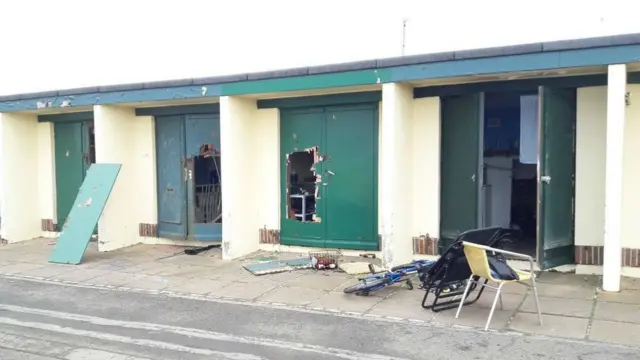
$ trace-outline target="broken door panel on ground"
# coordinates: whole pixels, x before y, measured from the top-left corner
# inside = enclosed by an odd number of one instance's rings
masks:
[[[156,138],[158,181],[158,236],[173,239],[187,239],[203,241],[220,241],[222,233],[221,178],[219,123],[219,114],[201,114],[197,115],[156,116]]]
[[[540,106],[539,119],[541,145],[539,159],[539,167],[538,250],[539,261],[541,269],[546,269],[561,265],[574,263],[574,239],[573,235],[574,217],[574,194],[575,148],[576,101],[576,90],[541,87],[539,91]]]
[[[158,236],[173,239],[185,239],[187,234],[186,225],[186,181],[184,135],[184,124],[182,116],[164,116],[155,118],[156,141],[158,208]]]
[[[482,93],[459,96],[445,97],[441,98],[441,197],[440,212],[441,222],[440,227],[439,252],[442,253],[456,238],[460,233],[478,227],[479,213],[478,209],[480,188],[482,183],[481,153],[480,148],[481,143],[482,105],[483,98]]]
[[[369,250],[378,249],[377,232],[377,104],[343,107],[323,107],[281,111],[281,164],[282,192],[281,243],[291,245]]]
[[[327,108],[326,117],[326,132],[325,147],[328,158],[323,162],[324,170],[322,174],[323,183],[326,183],[326,212],[324,220],[327,228],[327,237],[326,246],[362,250],[378,250],[377,220],[377,126],[378,122],[377,107],[373,105]]]
[[[189,237],[201,241],[222,241],[222,218],[221,185],[220,178],[221,174],[219,124],[219,115],[185,115],[185,141],[187,161],[188,182],[187,191],[187,220]]]
[[[62,229],[72,207],[75,199],[91,164],[95,162],[93,126],[92,121],[88,120],[86,121],[60,122],[54,124],[55,169],[56,183],[56,198],[57,226],[59,232]]]
[[[281,136],[280,140],[281,176],[281,192],[283,199],[281,203],[281,243],[287,245],[323,247],[326,236],[326,227],[322,220],[324,216],[324,203],[325,190],[320,179],[318,183],[318,176],[322,176],[323,165],[319,158],[322,153],[323,125],[324,115],[322,109],[302,109],[298,110],[282,110],[281,115]]]

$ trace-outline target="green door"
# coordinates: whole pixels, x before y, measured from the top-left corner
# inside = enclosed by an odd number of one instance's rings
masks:
[[[280,116],[281,135],[280,140],[281,178],[281,244],[301,246],[324,247],[326,235],[326,227],[323,221],[325,211],[325,201],[324,186],[318,183],[319,189],[315,205],[316,215],[320,221],[301,222],[295,219],[290,210],[291,195],[289,185],[292,174],[288,162],[288,156],[293,153],[317,146],[322,150],[323,133],[325,126],[324,110],[320,108],[310,109],[282,110]],[[322,174],[324,164],[320,162],[315,165],[315,173]]]
[[[281,211],[281,233],[280,240],[282,244],[289,245],[365,250],[375,250],[379,249],[377,233],[377,167],[378,113],[376,104],[324,107],[291,110],[285,109],[281,111]],[[290,193],[291,178],[297,178],[288,165],[288,156],[317,146],[317,155],[323,160],[318,160],[312,167],[318,176],[316,185],[318,190],[315,200],[316,213],[313,221],[299,221],[291,212],[290,206],[296,194]]]
[[[576,89],[557,89],[545,87],[540,87],[539,94],[540,143],[538,197],[538,253],[540,266],[542,270],[574,262],[574,239],[573,235],[574,219],[574,195],[575,149],[576,100]]]
[[[90,165],[89,148],[89,124],[81,122],[61,122],[54,124],[55,161],[56,193],[57,225],[59,231],[61,229],[69,213],[84,179],[87,170]]]
[[[479,223],[479,195],[482,182],[481,140],[482,132],[482,110],[483,93],[441,98],[441,174],[440,229],[439,252],[446,250],[461,232],[477,228]]]
[[[322,175],[323,183],[326,183],[325,216],[323,220],[326,226],[327,238],[325,246],[346,249],[369,250],[379,250],[377,226],[377,143],[378,139],[377,130],[378,117],[376,105],[365,105],[361,106],[326,108],[326,137],[324,147],[327,157]]]

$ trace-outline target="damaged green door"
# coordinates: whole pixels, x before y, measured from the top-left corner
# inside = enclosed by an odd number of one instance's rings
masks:
[[[323,183],[327,184],[325,192],[326,196],[326,211],[324,219],[327,229],[327,238],[325,246],[346,249],[369,250],[378,250],[379,246],[377,227],[377,143],[378,139],[377,126],[377,106],[372,104],[346,107],[332,107],[326,109],[326,133],[324,147],[328,158],[323,162],[324,170],[322,174]]]
[[[323,184],[318,182],[318,192],[315,203],[316,221],[299,221],[295,216],[307,216],[306,214],[300,215],[300,211],[294,211],[290,201],[295,201],[298,205],[303,199],[307,202],[308,196],[301,194],[302,190],[295,186],[289,186],[296,181],[297,174],[292,173],[289,158],[292,154],[303,152],[307,149],[318,147],[320,152],[323,138],[324,126],[324,113],[322,108],[308,109],[282,110],[280,116],[281,137],[280,142],[281,175],[281,192],[282,196],[281,207],[281,244],[316,247],[323,247],[326,236],[326,227],[323,221],[325,210],[325,196]],[[323,168],[322,162],[318,162],[314,166],[316,174],[322,174]]]
[[[439,252],[441,253],[448,248],[461,232],[477,228],[479,223],[479,196],[482,177],[481,157],[482,115],[481,111],[482,107],[483,95],[479,93],[469,95],[446,97],[441,98],[441,172],[440,227]]]
[[[538,252],[540,268],[544,270],[558,266],[573,263],[574,257],[574,195],[575,149],[576,100],[576,89],[539,88],[539,129],[540,143],[538,195]]]
[[[377,103],[368,104],[281,110],[281,190],[282,198],[280,243],[289,245],[365,250],[377,250],[379,246],[377,231],[377,185],[378,179],[377,168],[378,116]],[[306,150],[316,154],[315,163],[306,166],[313,168],[313,173],[300,174],[294,173],[293,158]],[[291,185],[301,176],[315,178],[317,191],[315,197],[300,194],[310,192]],[[301,198],[315,198],[315,212],[313,216],[306,217],[306,222],[299,219]]]

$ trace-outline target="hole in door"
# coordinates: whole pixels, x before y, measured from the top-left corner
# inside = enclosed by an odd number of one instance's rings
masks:
[[[317,148],[313,148],[303,151],[294,152],[287,155],[287,192],[288,196],[287,213],[287,218],[303,222],[320,222],[320,218],[316,216],[316,201],[318,198],[318,191],[317,182],[320,176],[316,174],[314,166],[318,157]]]
[[[205,144],[200,147],[200,151],[199,155],[193,157],[193,183],[194,185],[195,223],[205,224],[208,223],[222,223],[221,192],[221,163],[220,152],[211,144]]]

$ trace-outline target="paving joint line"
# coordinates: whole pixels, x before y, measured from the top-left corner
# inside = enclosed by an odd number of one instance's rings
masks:
[[[294,311],[324,315],[331,315],[350,318],[409,324],[432,327],[453,329],[477,332],[501,334],[521,337],[525,336],[549,340],[558,340],[557,337],[548,336],[540,334],[525,333],[506,328],[498,330],[492,329],[485,331],[478,327],[458,324],[449,324],[411,318],[396,317],[383,315],[344,311],[335,309],[311,308],[307,306],[265,301],[244,299],[214,295],[193,294],[162,290],[135,289],[121,286],[90,284],[64,280],[48,279],[41,277],[13,274],[0,274],[2,278],[13,280],[21,280],[67,286],[80,288],[103,289],[120,292],[133,292],[154,295],[162,295],[173,298],[178,298],[225,303],[233,305],[243,305],[263,307],[282,310]],[[627,345],[600,341],[582,338],[580,339],[562,338],[563,341],[578,343],[589,343],[610,346],[627,349],[638,349],[638,346]]]

